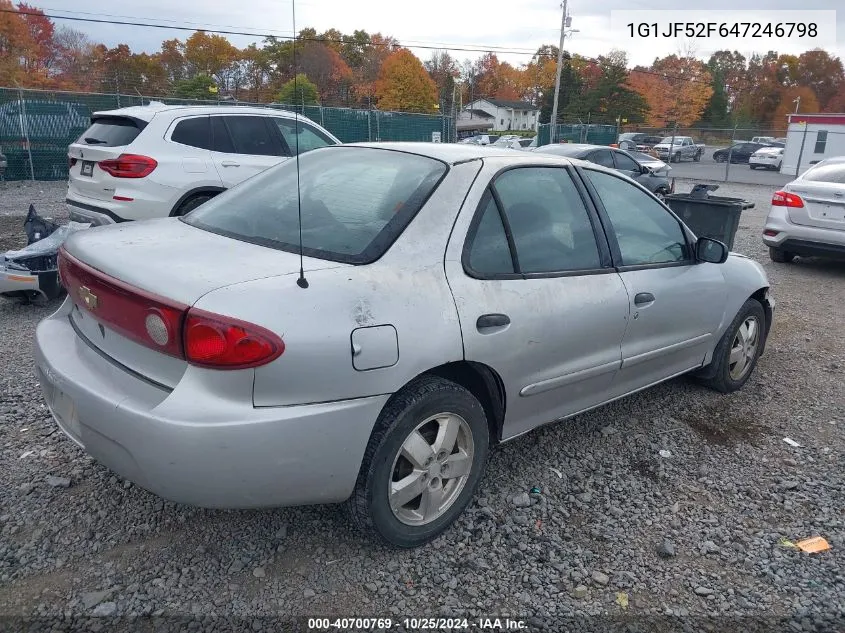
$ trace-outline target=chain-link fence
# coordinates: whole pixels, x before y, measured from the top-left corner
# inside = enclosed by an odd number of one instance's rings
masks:
[[[682,136],[692,137],[696,143],[700,143],[710,146],[727,146],[734,142],[768,141],[783,140],[787,134],[786,125],[778,127],[745,125],[734,127],[712,127],[704,126],[669,128],[663,128],[623,125],[620,128],[620,133],[640,133],[655,137]]]
[[[552,140],[552,124],[542,124],[538,126],[538,146],[546,145],[553,142],[581,143],[599,145],[608,145],[616,142],[618,134],[618,129],[616,125],[581,123],[570,123],[566,124],[557,124]]]
[[[299,112],[321,125],[344,142],[385,141],[432,142],[438,135],[441,142],[454,142],[456,137],[452,118],[448,116],[313,106],[301,106],[220,101],[205,101],[125,95],[41,91],[0,88],[0,153],[5,154],[8,164],[5,175],[6,180],[61,180],[67,178],[67,147],[86,130],[93,112],[147,104],[152,100],[172,105],[233,105],[267,107]]]

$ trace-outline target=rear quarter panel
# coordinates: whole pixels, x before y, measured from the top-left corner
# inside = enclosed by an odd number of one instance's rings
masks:
[[[455,304],[444,273],[445,247],[466,192],[481,167],[481,160],[454,166],[411,224],[381,259],[372,264],[308,272],[309,287],[303,290],[296,285],[297,273],[232,285],[212,292],[197,301],[197,307],[253,322],[281,335],[286,345],[283,355],[271,364],[255,369],[254,406],[281,406],[339,400],[394,393],[418,375],[434,367],[463,358],[462,338]],[[361,371],[353,367],[352,334],[357,328],[393,325],[398,343],[398,360],[390,366]]]

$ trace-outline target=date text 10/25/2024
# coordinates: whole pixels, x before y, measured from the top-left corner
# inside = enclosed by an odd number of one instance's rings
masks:
[[[338,630],[347,631],[388,631],[394,628],[401,628],[405,630],[429,631],[458,631],[465,630],[514,631],[527,630],[527,625],[524,620],[498,617],[458,618],[428,618],[423,617],[398,619],[386,618],[308,618],[307,626],[309,630],[322,631]]]

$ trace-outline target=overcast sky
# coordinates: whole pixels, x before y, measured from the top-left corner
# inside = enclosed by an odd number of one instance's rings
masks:
[[[561,11],[558,0],[487,0],[472,2],[465,0],[426,0],[422,2],[395,0],[296,0],[296,29],[309,26],[321,31],[334,27],[345,33],[358,29],[392,35],[423,59],[431,55],[429,50],[414,48],[413,44],[503,48],[533,51],[541,44],[558,42]],[[815,45],[797,38],[788,41],[744,40],[725,44],[715,39],[625,39],[619,36],[619,19],[613,21],[616,31],[611,28],[611,11],[665,10],[666,23],[687,19],[679,10],[706,10],[705,19],[718,23],[738,18],[773,21],[773,10],[797,9],[802,4],[787,0],[570,0],[569,7],[574,33],[569,36],[565,49],[591,58],[618,47],[627,51],[632,64],[648,65],[657,57],[691,48],[701,58],[721,48],[736,49],[745,54],[775,50],[784,53],[799,53]],[[289,36],[292,32],[291,0],[146,0],[142,3],[107,3],[103,0],[35,0],[30,3],[57,14],[108,19],[131,19],[196,28],[236,30]],[[134,51],[156,52],[162,40],[174,37],[185,39],[190,33],[184,31],[56,20],[57,24],[66,24],[85,32],[93,39],[111,46],[126,42]],[[837,14],[838,40],[829,21],[825,21],[827,43],[821,47],[845,60],[845,8]],[[806,10],[834,10],[841,0],[804,0]],[[529,61],[530,54],[498,53],[500,58],[516,64]],[[229,36],[230,41],[241,47],[262,38]],[[460,60],[480,54],[456,50],[452,54]],[[740,16],[730,16],[728,9],[750,11]],[[642,17],[652,22],[654,14]]]

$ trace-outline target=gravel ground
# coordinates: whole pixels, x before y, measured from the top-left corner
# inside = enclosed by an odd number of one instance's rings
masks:
[[[789,617],[788,631],[841,631],[845,625],[845,333],[845,264],[807,260],[789,266],[770,263],[759,237],[772,188],[724,184],[718,193],[744,197],[758,206],[744,214],[734,249],[762,261],[770,276],[777,301],[776,319],[766,354],[742,392],[721,396],[681,378],[565,423],[542,428],[495,451],[475,502],[454,527],[427,548],[396,552],[368,542],[349,530],[342,510],[330,506],[246,512],[208,511],[164,502],[91,461],[55,428],[37,390],[29,347],[34,326],[57,305],[27,306],[0,299],[0,386],[0,613],[35,616],[163,614],[241,616],[255,631],[273,624],[260,616],[343,615],[400,617],[510,615],[529,618],[533,628],[556,630],[563,619],[608,630],[607,617],[646,622],[645,618],[714,618],[715,630],[775,630],[775,617]],[[62,219],[62,183],[8,184],[0,192],[0,249],[20,245],[22,216],[33,198],[39,211]],[[778,544],[818,535],[827,538],[833,549],[812,556]],[[536,486],[543,490],[525,508],[517,497]],[[783,442],[785,436],[800,442],[800,449]]]

